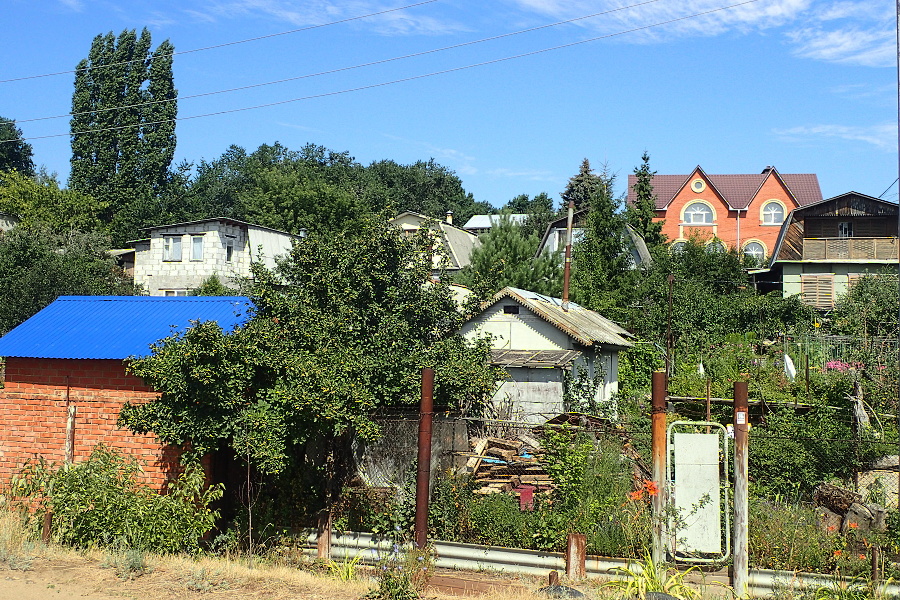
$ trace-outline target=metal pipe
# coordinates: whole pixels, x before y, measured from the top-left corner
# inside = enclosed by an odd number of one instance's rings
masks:
[[[666,343],[665,373],[667,381],[671,374],[671,356],[673,347],[672,332],[673,293],[675,277],[671,272],[667,277],[668,285],[668,313],[667,320]]]
[[[415,534],[415,542],[418,548],[425,548],[427,541],[427,534],[429,503],[429,494],[432,436],[433,400],[434,370],[430,368],[423,368],[421,374],[421,387],[420,418],[418,436],[418,453],[416,487],[416,505],[414,530]]]
[[[74,460],[74,442],[75,432],[76,406],[70,399],[70,376],[66,374],[66,405],[67,409],[66,432],[64,455],[64,460],[66,464],[71,464]]]
[[[651,398],[652,402],[651,416],[652,452],[652,477],[657,489],[656,495],[652,496],[653,527],[652,536],[652,556],[654,564],[661,564],[666,560],[665,485],[666,440],[666,391],[667,385],[666,372],[657,371],[652,374]]]
[[[732,586],[737,597],[742,598],[747,597],[749,585],[748,518],[749,507],[748,486],[748,452],[749,430],[748,399],[748,383],[744,381],[735,381],[734,386],[734,432],[735,436],[734,475],[734,542],[733,546],[734,562]]]
[[[571,272],[572,254],[573,221],[574,217],[574,201],[570,200],[568,204],[567,233],[567,241],[565,251],[563,294],[561,309],[567,312],[569,307],[569,293]]]

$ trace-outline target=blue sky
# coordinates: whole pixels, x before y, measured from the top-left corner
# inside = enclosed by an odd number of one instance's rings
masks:
[[[852,190],[878,197],[897,177],[897,88],[894,4],[888,1],[757,0],[733,8],[655,25],[734,4],[742,0],[501,0],[490,2],[438,0],[408,9],[246,43],[177,55],[174,66],[181,118],[324,94],[332,94],[271,107],[179,121],[177,160],[215,159],[232,143],[249,149],[278,141],[293,149],[310,142],[350,154],[364,164],[384,158],[406,163],[432,158],[455,171],[476,198],[499,206],[517,194],[547,192],[556,199],[585,156],[597,168],[604,162],[619,175],[619,192],[645,149],[658,173],[688,173],[699,163],[708,173],[755,173],[772,164],[783,172],[816,172],[825,198]],[[323,24],[413,4],[413,0],[3,0],[0,80],[73,70],[96,34],[148,26],[155,45],[168,38],[180,52]],[[0,83],[0,115],[17,120],[27,138],[67,133],[68,119],[25,121],[69,112],[74,75],[68,74]],[[458,48],[332,74],[191,99],[187,96],[314,74],[511,33],[628,6],[607,14]],[[36,162],[65,178],[68,173],[68,137],[32,138]],[[569,47],[429,77],[423,75],[565,45]],[[897,185],[883,197],[897,200]]]

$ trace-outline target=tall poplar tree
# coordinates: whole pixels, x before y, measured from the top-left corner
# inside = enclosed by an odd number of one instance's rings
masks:
[[[70,188],[89,194],[109,205],[104,218],[113,223],[113,236],[117,243],[135,233],[150,204],[165,190],[175,149],[175,125],[177,92],[174,87],[172,71],[173,46],[165,40],[152,52],[150,32],[145,28],[138,37],[135,30],[125,30],[117,38],[112,32],[94,37],[88,57],[77,65],[70,126],[72,150]]]

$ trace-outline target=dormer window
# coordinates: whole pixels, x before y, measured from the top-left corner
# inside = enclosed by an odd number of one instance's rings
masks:
[[[179,234],[178,236],[164,236],[163,256],[163,260],[167,262],[180,262],[182,259],[182,238]]]
[[[695,202],[688,205],[684,212],[684,223],[690,225],[712,225],[714,220],[713,212],[712,208],[703,202]]]

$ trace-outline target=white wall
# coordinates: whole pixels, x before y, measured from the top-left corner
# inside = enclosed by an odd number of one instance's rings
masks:
[[[511,298],[504,298],[479,316],[467,322],[462,328],[460,334],[469,341],[486,333],[493,337],[492,348],[514,350],[568,350],[574,348],[571,338],[566,334]],[[505,305],[514,305],[519,307],[519,314],[504,314]]]

